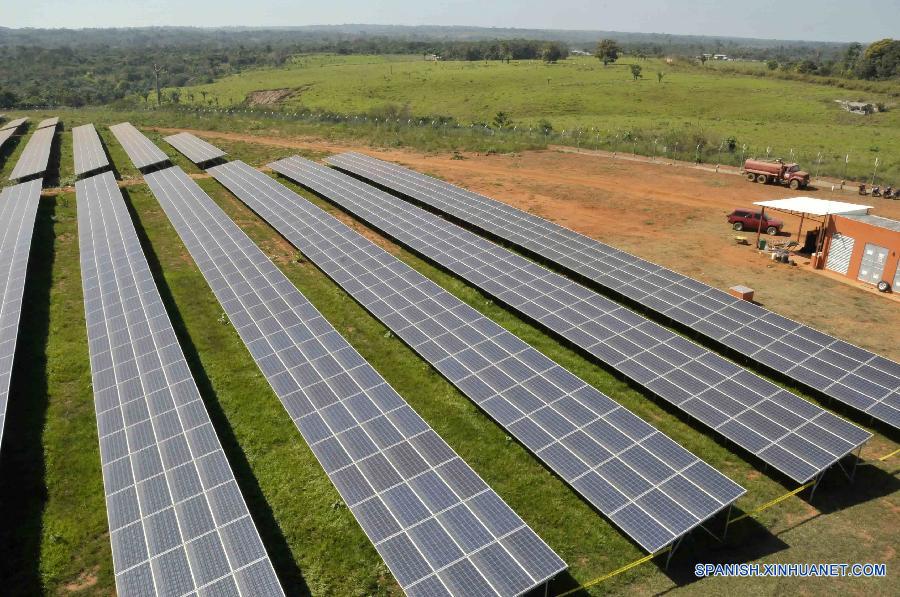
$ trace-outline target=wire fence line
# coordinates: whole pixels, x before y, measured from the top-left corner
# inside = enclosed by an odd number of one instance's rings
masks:
[[[549,126],[529,125],[493,126],[486,123],[463,124],[448,116],[378,116],[327,111],[276,109],[269,107],[230,106],[222,107],[172,104],[160,107],[149,105],[129,110],[149,113],[173,112],[200,117],[238,118],[292,122],[320,128],[339,128],[356,135],[368,135],[383,144],[427,144],[428,139],[440,139],[446,148],[456,143],[461,149],[470,146],[473,139],[487,151],[502,152],[513,146],[523,149],[555,145],[647,157],[655,160],[741,167],[746,159],[783,160],[787,163],[797,163],[814,179],[825,177],[847,181],[848,187],[859,183],[889,185],[900,181],[900,161],[836,148],[826,150],[747,143],[706,130],[645,129],[586,126],[557,130]],[[49,110],[53,107],[33,106],[33,110]]]
[[[381,117],[364,114],[344,114],[335,112],[293,111],[247,108],[201,108],[179,105],[178,110],[198,114],[236,115],[277,120],[374,128],[397,133],[412,129],[425,130],[449,137],[479,136],[484,138],[547,145],[551,144],[645,156],[659,159],[741,167],[746,159],[782,159],[788,163],[797,163],[814,178],[825,176],[851,181],[888,184],[891,176],[900,176],[899,172],[885,166],[900,167],[900,164],[884,164],[882,157],[857,155],[852,152],[835,149],[814,151],[791,147],[778,147],[771,144],[757,144],[741,143],[731,138],[700,131],[617,129],[606,127],[579,127],[560,130],[532,125],[492,126],[485,123],[462,124],[448,117]]]

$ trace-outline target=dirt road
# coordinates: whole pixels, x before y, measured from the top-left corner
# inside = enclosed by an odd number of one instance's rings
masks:
[[[724,216],[736,207],[751,207],[754,201],[793,196],[797,193],[784,188],[751,184],[742,178],[728,174],[593,155],[550,150],[508,155],[464,154],[462,161],[445,154],[426,155],[406,150],[380,150],[315,139],[249,135],[214,131],[191,131],[213,141],[217,139],[323,152],[361,151],[408,166],[538,214],[590,236],[720,288],[742,283],[756,289],[756,299],[768,308],[900,361],[900,302],[877,293],[870,286],[811,270],[801,262],[799,267],[776,264],[750,246],[739,246]],[[859,202],[874,206],[873,213],[900,220],[900,202],[868,197]],[[820,189],[806,192],[816,197],[848,201],[847,195]],[[785,215],[785,231],[796,237],[800,219]],[[155,129],[167,133],[182,129]]]

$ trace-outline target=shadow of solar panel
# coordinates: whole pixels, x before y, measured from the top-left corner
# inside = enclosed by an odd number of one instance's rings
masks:
[[[462,257],[473,269],[460,277],[502,300],[501,294],[489,290],[484,280],[489,277],[471,275],[488,267],[513,279],[506,291],[529,294],[528,302],[514,308],[542,324],[548,314],[566,320],[569,328],[557,333],[603,362],[630,376],[635,382],[654,391],[692,417],[717,430],[733,419],[749,414],[769,421],[777,433],[765,435],[768,444],[778,444],[795,429],[787,421],[769,419],[755,410],[761,404],[793,395],[767,380],[749,373],[730,362],[576,283],[424,210],[339,172],[331,172],[298,158],[289,158],[270,165],[274,170],[313,188],[346,210],[405,244],[419,243],[418,252],[449,269]],[[789,409],[804,421],[820,427],[837,441],[827,446],[815,444],[831,453],[831,465],[870,438],[870,433],[808,402],[799,399]],[[802,484],[826,468],[812,465],[817,455],[811,450],[796,456],[811,466],[813,475],[798,475],[798,467],[782,467],[783,459],[765,461]],[[752,390],[753,399],[742,404],[742,413],[739,417],[731,409],[738,400],[721,390],[731,381]],[[451,234],[454,254],[441,249],[432,229]],[[768,452],[756,445],[739,445],[764,459]],[[680,357],[665,367],[666,359],[659,356],[667,351],[680,353]],[[626,336],[636,329],[642,332],[639,346]],[[540,441],[540,436],[529,433],[530,441]],[[319,177],[327,177],[327,184],[321,184]],[[704,392],[717,388],[718,393]],[[730,399],[718,401],[720,395]]]
[[[509,594],[487,580],[499,572],[475,564],[474,552],[461,550],[463,539],[439,522],[438,515],[451,508],[467,508],[486,529],[499,528],[505,520],[513,525],[503,533],[492,532],[491,543],[505,550],[513,559],[520,574],[528,578],[528,587],[538,586],[565,569],[565,563],[540,539],[533,543],[531,552],[518,554],[504,544],[510,535],[529,528],[502,501],[358,354],[266,256],[180,168],[172,167],[145,176],[146,180],[238,332],[330,479],[404,590],[414,595],[422,587],[445,582],[440,573],[448,567],[468,564],[474,571],[471,582],[490,587],[494,595]],[[493,512],[480,513],[475,504],[484,498],[499,504],[501,520],[492,520]]]
[[[32,181],[4,188],[0,197],[0,444],[1,448],[8,403],[13,364],[18,335],[27,267],[41,189],[41,180]]]
[[[119,595],[184,594],[240,586],[256,595],[283,595],[278,580],[247,509],[176,338],[113,174],[108,172],[76,182],[80,255],[91,367],[116,585]]]
[[[329,163],[404,195],[488,233],[514,243],[536,255],[604,287],[619,293],[658,313],[695,330],[764,365],[896,428],[900,425],[900,410],[887,398],[900,392],[900,364],[812,329],[753,304],[742,301],[710,286],[634,256],[514,207],[399,166],[357,153],[347,153],[327,158]],[[819,367],[823,354],[838,354],[841,362],[837,369]],[[782,353],[772,349],[782,344],[798,344],[799,350]],[[854,387],[845,382],[859,376],[871,383]]]
[[[241,162],[232,162],[209,169],[212,175],[267,221],[360,302],[371,304],[378,299],[384,306],[377,315],[398,335],[492,417],[533,450],[554,471],[578,489],[577,481],[613,456],[601,444],[580,430],[598,420],[627,430],[624,447],[638,446],[641,441],[652,451],[655,446],[666,446],[665,461],[646,453],[665,474],[654,483],[680,475],[680,471],[698,459],[578,378],[347,226],[271,178]],[[725,507],[744,492],[735,484],[727,502],[714,501],[712,508],[680,526],[667,527],[666,543],[660,544],[642,535],[631,536],[651,553],[661,548]],[[323,178],[315,183],[322,193],[328,193],[330,169],[313,165]],[[589,493],[582,493],[599,510],[608,516],[629,500],[612,509]],[[575,450],[568,445],[575,438]]]

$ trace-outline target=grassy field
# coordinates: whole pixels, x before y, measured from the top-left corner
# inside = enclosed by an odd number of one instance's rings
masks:
[[[737,156],[717,155],[721,140],[733,136],[737,141],[736,155],[746,143],[748,154],[795,157],[814,171],[821,152],[821,171],[843,176],[845,155],[850,154],[849,175],[870,175],[877,156],[884,176],[900,174],[900,108],[863,118],[843,111],[834,100],[862,98],[895,106],[898,90],[895,83],[871,84],[877,92],[842,89],[833,86],[723,72],[719,66],[704,68],[669,65],[655,58],[637,62],[643,67],[643,80],[632,81],[628,58],[606,68],[592,57],[574,57],[551,66],[538,61],[490,62],[425,62],[419,56],[406,59],[358,56],[346,57],[316,55],[298,58],[290,66],[249,71],[206,85],[182,90],[182,102],[200,103],[216,100],[221,107],[241,104],[252,91],[279,89],[295,90],[279,107],[289,111],[302,108],[353,115],[400,115],[401,120],[438,115],[452,116],[462,123],[490,123],[497,111],[506,111],[521,128],[535,127],[542,118],[550,121],[556,131],[583,129],[581,136],[562,140],[567,143],[628,151],[674,153],[677,140],[682,159],[693,159],[699,139],[706,139],[705,160],[737,161]],[[657,79],[657,72],[665,73],[661,83]]]
[[[22,328],[0,474],[0,577],[5,595],[112,594],[113,583],[90,381],[79,269],[74,192],[43,197],[36,228]],[[292,595],[394,595],[400,591],[312,455],[232,328],[219,322],[221,308],[147,186],[135,180],[124,193],[155,278],[210,414],[281,580]],[[529,454],[311,264],[293,260],[296,251],[222,187],[208,178],[199,184],[252,237],[297,286],[400,393],[570,565],[571,574],[553,583],[553,594],[639,558],[643,553]],[[592,589],[591,594],[654,593],[679,588],[708,595],[721,594],[723,585],[715,579],[692,582],[693,563],[699,561],[890,561],[897,546],[896,464],[889,461],[862,466],[851,488],[836,470],[826,477],[813,506],[795,497],[753,519],[736,524],[723,544],[698,531],[681,547],[668,573],[649,563]],[[746,512],[794,488],[780,476],[761,473],[761,464],[689,423],[460,281],[353,222],[409,264],[644,418],[749,490],[737,506]],[[65,184],[72,181],[71,127],[89,121],[110,125],[126,115],[88,111],[64,113],[66,123],[51,178]],[[807,585],[810,591],[843,594],[889,594],[897,587],[888,580],[839,580]],[[256,165],[295,152],[241,141],[226,145],[231,155]],[[104,125],[99,127],[121,179],[139,177]],[[731,590],[775,594],[796,589],[796,585],[760,580],[728,585]],[[897,448],[894,442],[878,434],[863,453],[869,460]],[[18,142],[4,155],[0,174],[5,180],[24,144]],[[148,135],[190,173],[200,173],[153,133]],[[303,193],[317,204],[349,221],[324,202]]]

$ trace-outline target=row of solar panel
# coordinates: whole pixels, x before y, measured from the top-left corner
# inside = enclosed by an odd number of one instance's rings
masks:
[[[900,424],[900,364],[776,314],[758,305],[737,299],[722,291],[612,247],[514,207],[399,166],[359,154],[350,153],[330,158],[330,163],[402,194],[478,229],[510,242],[570,272],[630,299],[796,381],[897,428]]]
[[[613,430],[631,434],[628,445],[619,448],[626,454],[620,454],[615,458],[604,461],[591,463],[585,460],[584,442],[574,442],[573,438],[581,436],[575,434],[569,435],[573,430],[586,437],[592,437],[586,433],[590,425],[595,424],[602,420],[603,415],[608,416],[612,411],[628,413],[619,407],[617,411],[614,404],[612,410],[602,414],[596,413],[589,415],[590,419],[579,420],[576,413],[570,409],[565,414],[560,413],[559,407],[563,406],[563,400],[559,399],[554,409],[552,402],[538,407],[529,412],[522,410],[524,403],[517,404],[507,399],[507,403],[512,410],[506,410],[506,412],[517,412],[522,416],[520,420],[509,421],[510,425],[527,420],[531,421],[538,430],[548,434],[552,441],[557,442],[551,445],[563,447],[561,452],[558,448],[548,449],[549,444],[541,445],[537,443],[531,444],[523,439],[523,443],[534,449],[549,466],[558,472],[563,471],[561,475],[572,483],[580,477],[592,480],[581,485],[587,487],[594,491],[593,498],[602,497],[606,499],[605,506],[600,510],[606,512],[621,513],[618,517],[611,515],[613,519],[641,544],[646,546],[657,546],[664,545],[671,541],[673,537],[678,537],[678,531],[685,532],[702,521],[724,505],[734,500],[742,491],[741,489],[711,469],[708,471],[713,475],[685,474],[687,468],[703,463],[674,444],[674,452],[671,446],[665,443],[656,445],[666,448],[658,451],[655,456],[651,456],[649,461],[643,456],[639,456],[644,453],[633,449],[628,453],[629,446],[636,445],[650,437],[658,438],[663,437],[658,433],[643,436],[635,443],[635,429],[641,429],[635,422],[628,423],[627,415],[625,420],[612,418],[604,422],[608,423],[613,420],[617,420],[622,428],[618,429],[613,424]],[[542,569],[539,563],[529,562],[535,568],[531,571],[519,561],[515,559],[515,551],[524,549],[524,545],[519,545],[512,541],[506,541],[502,538],[498,538],[499,543],[508,555],[513,556],[512,561],[519,566],[518,584],[508,582],[502,585],[500,578],[509,580],[511,574],[514,579],[516,567],[509,568],[509,561],[506,568],[498,567],[496,560],[498,556],[494,555],[490,563],[486,562],[484,554],[478,556],[482,550],[500,553],[499,548],[495,549],[490,543],[490,549],[480,546],[478,550],[471,553],[466,553],[462,550],[463,557],[445,571],[433,566],[438,560],[438,554],[434,553],[429,554],[423,551],[423,545],[429,545],[428,541],[432,541],[436,538],[433,533],[429,533],[429,537],[419,536],[420,543],[416,543],[417,535],[413,532],[412,528],[405,531],[406,540],[421,553],[425,555],[426,568],[419,568],[419,572],[428,571],[422,576],[418,576],[415,581],[404,586],[411,592],[421,592],[439,588],[444,591],[450,590],[455,593],[464,587],[471,591],[477,586],[493,587],[493,592],[503,594],[515,587],[519,587],[529,579],[533,583],[537,581],[534,570],[548,570],[561,561],[557,562],[558,558],[542,542],[540,543],[552,557],[544,553],[545,561]],[[454,379],[449,370],[444,373],[476,402],[482,401],[486,403],[486,396],[478,397],[478,392],[469,386],[468,391],[464,389],[466,380],[478,380],[487,388],[494,390],[498,388],[504,388],[487,396],[488,399],[496,398],[500,400],[501,393],[511,389],[505,385],[499,386],[495,384],[506,384],[512,382],[520,387],[529,387],[524,384],[529,381],[535,384],[535,379],[540,379],[548,383],[538,384],[544,391],[548,385],[553,386],[552,376],[543,371],[532,370],[537,375],[531,375],[526,378],[516,378],[513,368],[507,371],[492,367],[478,367],[482,364],[472,357],[473,352],[484,359],[489,354],[480,354],[477,349],[473,351],[471,346],[465,344],[462,337],[457,337],[453,333],[457,328],[441,328],[451,336],[457,338],[457,342],[462,342],[463,346],[456,349],[449,345],[442,346],[438,345],[444,353],[440,358],[436,358],[433,352],[431,360],[425,355],[427,351],[410,340],[410,344],[417,348],[422,355],[433,364],[448,359],[461,365],[461,371],[468,372],[465,376]],[[387,322],[391,316],[398,316],[393,321],[399,326],[397,330],[415,330],[427,339],[421,345],[427,342],[433,342],[432,338],[427,337],[425,330],[416,326],[424,320],[408,319],[408,314],[418,312],[426,315],[429,320],[436,322],[443,316],[449,313],[458,317],[457,305],[441,305],[439,309],[430,312],[419,308],[426,303],[419,305],[420,301],[409,301],[407,295],[411,289],[422,291],[424,279],[418,279],[416,284],[410,283],[408,274],[401,276],[394,271],[391,279],[379,280],[388,291],[383,297],[376,298],[383,305],[390,305],[391,309],[381,315]],[[359,294],[360,289],[371,292],[373,288],[379,287],[374,283],[367,286],[362,285],[363,276],[374,275],[374,271],[392,271],[383,264],[379,264],[380,270],[366,269],[366,264],[373,266],[381,255],[377,252],[368,254],[364,248],[359,246],[360,242],[369,243],[361,237],[356,238],[356,233],[346,229],[350,233],[337,235],[341,240],[336,245],[333,238],[329,243],[324,237],[319,241],[338,251],[344,251],[344,253],[335,253],[323,257],[325,265],[319,264],[327,273],[334,274],[339,271],[347,275],[352,274],[353,281],[357,282],[356,290]],[[211,202],[193,182],[176,169],[169,169],[148,176],[148,181],[159,180],[164,180],[169,186],[165,188],[164,183],[157,183],[158,187],[154,189],[161,202],[166,207],[163,196],[174,203],[173,211],[167,210],[174,223],[178,217],[185,218],[184,206],[189,204],[184,200],[189,196],[202,202],[204,199],[214,206]],[[249,183],[252,188],[254,183],[268,185],[263,179],[272,183],[267,189],[260,187],[256,188],[257,192],[263,191],[262,196],[266,195],[265,190],[269,191],[269,199],[284,191],[288,191],[268,177],[257,173],[253,175],[256,171],[243,164],[243,169],[238,171],[241,176],[234,177],[235,173],[234,168],[242,166],[231,164],[218,168],[223,171],[222,177],[226,176],[225,171],[230,171],[232,175],[232,188],[239,197],[241,196],[241,184]],[[200,162],[216,159],[224,155],[209,144],[203,145],[180,134],[178,139],[170,141],[176,148],[180,143],[182,149],[192,160]],[[123,143],[130,156],[133,150],[138,159],[145,160],[145,156],[149,153],[148,145],[159,151],[146,138],[134,129],[125,135],[132,150]],[[680,471],[674,471],[671,464],[667,463],[674,474],[654,479],[653,474],[660,475],[658,468],[659,462],[666,462],[663,456],[668,456],[671,461],[677,460],[678,450],[691,457]],[[347,491],[354,491],[364,486],[373,486],[373,479],[384,474],[384,468],[373,468],[370,472],[378,471],[379,475],[368,479],[368,485],[358,483],[359,479],[349,484],[341,485],[336,479],[336,471],[332,470],[329,474],[344,497]],[[384,554],[392,552],[394,548],[386,544],[380,547],[372,533],[372,519],[367,525],[364,521],[366,518],[361,509],[354,509],[354,512],[368,534],[390,565],[389,557]],[[337,258],[341,256],[348,256],[347,250],[352,251],[360,261],[356,264],[359,268],[355,269],[328,270],[329,264],[337,263]],[[403,552],[399,554],[394,554],[395,564],[391,569],[403,565],[402,575],[410,579],[410,569],[417,567],[408,562],[409,553]],[[600,470],[600,465],[607,465],[613,462],[619,463],[615,466],[606,466],[606,479],[612,479],[619,483],[619,491],[614,489],[610,492],[597,483],[594,478],[604,481],[604,477]],[[237,229],[229,219],[226,223],[208,210],[207,214],[196,215],[205,226],[214,223],[218,226],[233,226]],[[235,266],[239,261],[247,257],[246,247],[239,242],[237,246],[242,250],[238,252],[233,252],[229,255],[227,251],[224,256],[232,260],[225,265]],[[278,394],[282,390],[278,397],[283,398],[285,387],[282,381],[274,381],[282,374],[281,380],[286,379],[283,375],[286,371],[279,371],[267,376]],[[487,341],[493,343],[497,346],[501,346],[499,333],[487,334],[482,330],[482,336],[468,338],[476,344]],[[325,418],[326,408],[333,406],[334,402],[329,402],[320,411],[317,425],[323,425],[327,428],[335,425],[335,419]],[[350,464],[357,467],[357,475],[362,475],[361,479],[366,479],[366,473],[360,463],[373,456],[356,458],[351,455]],[[425,294],[425,300],[431,300],[436,305],[440,305],[433,297],[441,296],[445,302],[450,295],[434,287],[435,294],[431,295]],[[559,420],[567,420],[571,425],[573,418],[577,424],[575,429],[567,431],[552,425],[559,424]],[[573,401],[569,404],[577,403],[581,405],[588,404],[598,405],[603,403],[595,396],[590,394],[589,399],[581,401]],[[618,508],[609,506],[613,501],[612,495],[628,495],[623,504],[619,504]],[[688,495],[694,501],[679,505],[678,500],[673,500],[671,496],[676,495],[679,490],[681,497]],[[524,348],[517,346],[518,350],[510,351],[507,347],[506,358],[511,358],[523,352]],[[594,476],[585,476],[586,471],[577,472],[579,467],[584,467],[586,462],[588,462],[587,468],[596,467],[594,471],[590,471]],[[651,481],[641,492],[636,490],[640,485],[635,483],[634,478],[642,479],[645,483]],[[256,324],[256,333],[262,336],[253,340],[265,339],[266,335],[263,328]],[[237,313],[239,320],[242,314],[252,320],[254,315],[249,308],[242,312]],[[448,522],[444,520],[439,520],[439,525],[453,536]],[[477,319],[466,320],[459,319],[473,330],[477,330],[476,326],[472,325]],[[392,280],[403,280],[403,285],[392,287],[386,283]],[[553,412],[560,418],[547,420],[546,415],[537,414],[543,412],[549,413]],[[717,489],[721,491],[719,495],[722,501],[709,500],[709,495],[715,495]],[[223,272],[230,273],[232,268],[227,268],[223,270],[216,270],[216,274],[224,279]],[[607,442],[614,436],[607,432],[599,435]],[[217,256],[222,260],[223,256],[210,253],[205,254],[209,259],[214,261]],[[308,167],[318,169],[319,171],[334,172],[309,163]],[[349,453],[347,445],[338,440],[337,445],[342,446],[345,454]],[[323,456],[317,453],[327,472],[330,468],[326,463]],[[195,251],[207,250],[201,243],[194,246]],[[290,221],[290,212],[286,211],[281,214],[286,217],[281,221]],[[279,347],[274,344],[270,344],[272,354],[276,354]],[[296,404],[285,402],[286,409],[297,408]],[[663,489],[663,483],[681,478],[681,481],[670,482],[665,486],[670,493]],[[540,392],[536,392],[532,389],[527,395],[534,396],[541,396]],[[485,408],[496,419],[495,413],[501,413],[503,409],[497,409],[493,412]],[[265,373],[263,362],[255,353],[255,357]],[[394,305],[382,299],[394,296]],[[649,446],[653,446],[653,442],[648,442],[640,447],[646,450]],[[346,431],[341,427],[341,431],[330,431],[335,436]],[[703,495],[705,491],[706,501],[698,500],[697,495]],[[596,445],[604,445],[594,436],[593,440]],[[257,264],[257,279],[261,278],[259,264]],[[516,338],[511,336],[509,342],[522,342]],[[485,321],[479,324],[483,327],[488,326],[490,322]],[[594,457],[598,453],[595,446],[590,446],[591,450],[594,450]],[[207,277],[215,292],[217,286]],[[687,508],[690,513],[686,517],[683,508]],[[246,197],[254,196],[258,197],[258,194],[245,194]],[[303,433],[304,428],[298,420],[298,425]],[[524,438],[530,435],[524,431],[521,436]],[[458,546],[461,540],[454,536],[455,540]],[[582,489],[582,494],[587,496],[589,492]],[[525,360],[522,364],[527,368],[529,363]],[[665,529],[662,533],[655,527],[661,527]],[[253,351],[251,340],[247,346]],[[571,397],[574,393],[567,396],[563,390],[563,397]],[[315,413],[305,413],[304,418]],[[322,225],[323,221],[319,220],[315,224]],[[387,502],[386,496],[382,496],[382,501]],[[525,576],[521,574],[522,568],[526,571]],[[315,450],[316,442],[310,442]],[[319,406],[310,400],[313,407]],[[481,579],[480,584],[472,579]],[[568,439],[569,443],[564,445],[563,441]],[[462,580],[466,580],[466,584],[459,584]],[[540,541],[535,535],[532,540]],[[471,575],[473,570],[477,572],[475,576]],[[299,221],[295,216],[294,225]],[[651,523],[648,531],[647,520]],[[303,239],[302,235],[298,235],[297,239]],[[326,387],[329,379],[324,379]],[[564,387],[558,379],[556,383]],[[615,473],[616,468],[623,472]],[[698,488],[702,489],[699,494],[696,492]],[[405,336],[410,336],[411,332],[407,332]],[[309,365],[315,359],[309,359]],[[296,196],[298,201],[305,201]],[[183,206],[179,212],[178,205]],[[388,503],[388,512],[391,512],[390,507]],[[536,436],[532,434],[532,442]],[[581,448],[583,452],[579,452],[577,448]],[[215,236],[209,236],[210,241]],[[250,279],[245,277],[244,282]],[[320,438],[319,443],[325,440]],[[473,509],[470,503],[469,510]],[[111,174],[107,176],[112,180]],[[405,335],[398,332],[401,337]],[[98,410],[98,423],[100,414]],[[392,462],[396,468],[397,463]],[[403,542],[397,541],[395,545]],[[333,453],[328,456],[333,458]],[[427,568],[428,563],[432,568]],[[175,212],[178,216],[172,216]],[[480,375],[472,375],[476,372]],[[341,468],[338,472],[344,472]],[[366,499],[372,499],[369,495]],[[223,212],[220,216],[225,217]],[[172,198],[177,196],[178,200]],[[233,286],[232,290],[238,288]],[[405,303],[401,298],[406,299]],[[528,346],[522,343],[525,348]],[[689,493],[685,488],[690,489]],[[208,274],[204,270],[204,275]],[[242,291],[245,286],[241,286]],[[271,339],[277,337],[273,335]],[[486,407],[482,403],[482,408]],[[305,438],[308,433],[304,433]],[[653,470],[655,466],[658,470]],[[449,569],[453,569],[452,574]],[[400,581],[402,586],[404,581]],[[636,474],[639,470],[640,474]]]
[[[410,594],[517,594],[543,583],[566,566],[406,404],[301,295],[286,278],[188,176],[172,166],[144,176],[188,248],[238,332],[328,474],[401,585]],[[144,160],[149,141],[130,132],[126,152]]]
[[[686,414],[706,424],[792,478],[802,483],[817,475],[866,441],[871,434],[800,398],[574,282],[413,205],[344,174],[292,158],[271,164],[273,169],[324,195],[331,201],[534,320],[666,400]]]
[[[210,173],[277,230],[506,429],[649,552],[656,552],[727,506],[744,492],[741,488],[622,407],[370,241],[266,175],[241,162],[232,162],[210,169]]]

